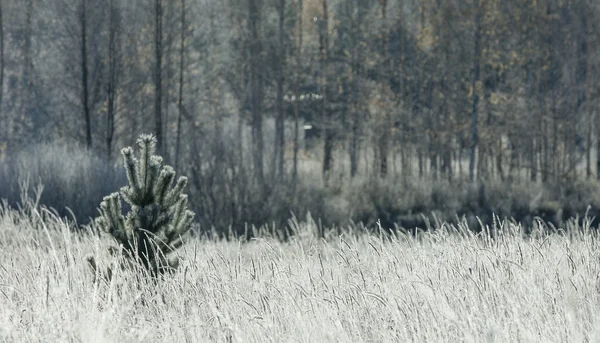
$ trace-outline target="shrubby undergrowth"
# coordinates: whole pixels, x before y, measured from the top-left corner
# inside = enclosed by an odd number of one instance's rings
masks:
[[[492,223],[492,212],[501,218],[512,218],[528,227],[538,217],[559,228],[568,218],[586,215],[600,219],[600,184],[595,181],[580,181],[562,184],[545,184],[517,181],[510,183],[491,182],[476,184],[458,180],[454,182],[412,179],[378,178],[332,178],[327,188],[319,177],[309,170],[301,170],[298,182],[294,183],[288,178],[281,180],[270,176],[264,185],[257,182],[249,163],[244,163],[235,145],[221,145],[206,148],[199,163],[186,165],[178,172],[189,177],[190,209],[197,213],[196,220],[202,230],[212,230],[224,234],[232,232],[239,235],[251,231],[252,226],[268,225],[278,229],[284,228],[293,216],[303,221],[308,212],[321,228],[361,224],[374,228],[378,222],[386,229],[398,226],[409,229],[417,227],[424,229],[438,221],[455,222],[466,219],[472,229],[480,228],[476,216],[484,223]],[[0,198],[7,199],[9,204],[16,205],[22,197],[23,181],[28,180],[29,193],[31,197],[40,181],[43,185],[39,203],[57,209],[58,215],[70,217],[72,212],[81,224],[98,215],[97,208],[104,196],[127,184],[127,177],[118,163],[110,164],[98,157],[91,157],[86,151],[43,144],[29,149],[0,163]]]
[[[39,185],[44,186],[38,202],[55,209],[62,216],[70,216],[69,208],[80,222],[85,223],[98,215],[98,205],[106,195],[127,184],[127,178],[119,161],[108,163],[100,157],[92,156],[85,150],[78,148],[47,144],[28,147],[15,156],[9,157],[0,163],[0,198],[7,199],[9,204],[16,205],[23,200],[23,185],[30,197],[34,197]]]

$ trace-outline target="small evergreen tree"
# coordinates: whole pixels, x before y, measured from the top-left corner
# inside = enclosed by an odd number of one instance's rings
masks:
[[[137,141],[141,149],[140,161],[137,160],[131,147],[126,148],[121,151],[123,157],[129,185],[124,187],[118,192],[105,197],[100,205],[100,216],[95,220],[101,230],[110,234],[117,242],[126,256],[149,271],[152,276],[156,276],[170,270],[176,269],[179,263],[179,258],[167,258],[168,254],[183,245],[182,237],[190,228],[195,214],[187,209],[187,196],[183,191],[187,183],[187,177],[180,177],[173,188],[175,172],[171,166],[162,166],[163,159],[155,154],[156,140],[153,135],[141,135]],[[122,212],[121,197],[131,205],[131,210],[125,217]],[[96,271],[96,264],[93,258],[88,258],[90,265]],[[109,268],[107,277],[111,278],[112,272]]]

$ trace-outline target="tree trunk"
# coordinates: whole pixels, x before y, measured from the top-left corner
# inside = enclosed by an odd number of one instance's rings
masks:
[[[597,131],[596,136],[596,176],[597,180],[600,180],[600,130],[598,130],[600,127],[598,127],[596,131]]]
[[[430,166],[432,174],[431,177],[435,180],[439,179],[438,178],[438,155],[434,150],[430,151]]]
[[[445,148],[444,146],[442,165],[443,163],[443,169],[448,181],[452,181],[453,177],[452,156],[451,142],[449,141],[447,146]]]
[[[279,0],[279,30],[278,34],[279,54],[279,65],[277,69],[277,83],[276,106],[277,115],[275,127],[276,131],[275,135],[274,158],[273,168],[276,169],[277,178],[283,178],[284,174],[284,162],[285,140],[285,132],[284,127],[285,115],[283,102],[284,92],[284,84],[285,80],[284,75],[285,62],[286,58],[285,39],[285,4],[286,0]]]
[[[588,100],[586,100],[588,109],[588,124],[586,142],[586,178],[591,180],[592,174],[592,166],[591,168],[592,160],[592,136],[594,120],[594,114],[591,109],[591,105]]]
[[[457,159],[456,163],[458,166],[458,172],[459,178],[462,178],[464,174],[463,173],[463,160],[464,146],[463,142],[458,143],[460,144],[457,155]]]
[[[185,0],[181,0],[181,16],[180,49],[179,72],[179,84],[178,107],[178,112],[176,134],[175,159],[175,170],[179,172],[179,165],[181,150],[180,152],[181,138],[181,129],[183,113],[183,101],[184,79],[185,55],[185,42],[186,16],[185,18],[186,10],[186,6]]]
[[[587,34],[585,35],[586,43],[585,59],[586,67],[586,78],[585,83],[586,83],[584,95],[585,107],[588,113],[587,141],[586,142],[586,175],[589,180],[592,176],[592,149],[593,129],[595,122],[595,115],[592,100],[592,91],[594,86],[592,79],[592,72],[591,60],[589,51],[590,47],[590,38],[589,34],[590,30],[590,25],[587,19],[586,19],[584,28]],[[583,18],[587,17],[584,14]]]
[[[399,0],[398,5],[398,26],[400,30],[399,62],[398,70],[399,84],[398,99],[403,106],[405,99],[407,100],[409,105],[414,107],[418,97],[416,94],[406,97],[405,93],[411,90],[405,86],[406,81],[405,70],[406,55],[405,52],[406,41],[404,31],[406,27],[404,4],[404,0]],[[407,128],[407,117],[399,113],[398,118],[401,122],[399,126],[400,134],[395,136],[396,144],[400,145],[401,172],[405,180],[407,176],[412,176],[412,163],[409,167],[408,163],[411,153],[406,135],[409,131]],[[394,66],[393,65],[390,61],[390,66]]]
[[[379,138],[378,136],[379,147],[378,145],[379,153],[379,167],[380,177],[385,178],[388,173],[388,160],[391,131],[391,116],[388,109],[386,107],[384,115],[384,129]],[[381,77],[384,79],[388,79],[388,55],[387,51],[388,47],[388,32],[384,29],[381,39],[382,43],[381,50],[382,58],[381,67]],[[382,23],[386,29],[387,11],[387,0],[380,0]]]
[[[484,144],[479,144],[478,149],[476,163],[476,168],[477,178],[480,179],[488,179],[489,177],[487,162],[488,162],[487,158],[488,152],[487,145],[484,140]]]
[[[173,48],[175,40],[174,30],[169,26],[173,25],[173,19],[175,16],[175,0],[167,1],[167,6],[163,15],[164,19],[162,20],[167,22],[167,28],[165,31],[166,40],[165,45],[165,53],[163,67],[164,71],[163,94],[163,108],[164,112],[162,121],[163,125],[162,135],[163,141],[162,145],[163,151],[163,157],[166,161],[170,161],[169,138],[170,107],[169,105],[171,101],[171,85],[175,76],[173,57]]]
[[[0,0],[0,120],[1,124],[8,132],[9,126],[6,120],[3,108],[4,79],[5,67],[5,62],[4,39],[4,21],[3,4],[3,0]],[[8,138],[8,134],[4,132],[0,132],[2,135],[0,138],[0,143]]]
[[[418,148],[418,153],[417,151],[418,157],[418,164],[419,178],[422,179],[424,178],[425,174],[425,165],[424,156],[423,152],[421,148]]]
[[[297,31],[298,39],[298,45],[296,55],[296,70],[294,90],[294,136],[293,159],[293,175],[294,185],[296,184],[298,175],[298,163],[299,141],[299,122],[300,118],[299,107],[299,92],[300,78],[302,71],[302,59],[303,31],[303,0],[298,0],[298,12],[299,14]]]
[[[474,48],[473,71],[473,76],[471,85],[473,97],[472,106],[472,119],[471,130],[472,142],[470,156],[469,171],[469,175],[471,182],[475,181],[475,166],[479,141],[478,113],[479,97],[477,86],[480,77],[481,39],[481,11],[480,0],[473,0],[474,8],[475,12],[474,17],[474,37]]]
[[[164,144],[163,139],[162,106],[163,102],[162,97],[163,88],[162,81],[162,57],[163,59],[162,53],[163,15],[163,11],[162,0],[155,0],[155,40],[154,44],[155,52],[155,68],[154,72],[155,92],[155,133],[157,141],[157,146],[156,148],[158,155],[164,155],[164,149],[163,151]]]
[[[23,63],[23,67],[21,85],[21,109],[22,115],[26,118],[31,118],[33,106],[33,74],[34,76],[33,67],[32,45],[33,29],[33,22],[34,0],[27,0],[26,11],[25,15],[26,17],[24,42],[22,45]],[[12,137],[16,132],[17,136],[19,133],[14,131],[15,127],[11,125],[9,129]]]
[[[513,181],[515,177],[514,176],[515,171],[517,171],[517,175],[519,175],[518,164],[519,155],[515,148],[515,141],[509,137],[509,160],[508,173],[507,177],[509,182]]]
[[[323,129],[324,144],[323,165],[323,175],[325,180],[327,181],[328,175],[333,166],[333,125],[329,110],[327,106],[328,96],[328,87],[327,80],[329,53],[329,36],[328,29],[329,25],[328,16],[328,0],[322,0],[323,19],[320,23],[319,35],[321,59],[321,88],[322,92],[321,109],[321,117],[324,118]]]
[[[501,134],[498,140],[498,144],[496,158],[496,166],[497,172],[501,181],[504,181],[503,152],[504,148],[503,147],[502,140],[502,136]]]
[[[80,47],[80,54],[81,80],[82,92],[81,97],[85,122],[85,128],[86,146],[88,150],[92,148],[91,121],[91,111],[89,101],[89,81],[87,39],[87,0],[81,0],[80,15],[80,40],[81,38]]]
[[[117,39],[118,30],[120,29],[120,19],[117,18],[118,9],[115,7],[114,0],[109,0],[109,31],[108,54],[108,60],[109,68],[108,73],[107,98],[106,146],[107,152],[107,160],[110,161],[112,156],[114,132],[115,132],[116,100],[118,95],[118,81],[119,75],[118,54],[119,45]]]
[[[358,111],[356,103],[351,104],[352,110],[352,133],[350,147],[350,174],[352,178],[356,176],[358,172],[359,146],[359,140],[358,138],[359,134],[358,115]]]
[[[540,167],[541,181],[544,183],[548,181],[548,177],[550,173],[551,165],[554,166],[557,164],[552,162],[555,160],[560,160],[556,157],[553,161],[550,156],[550,152],[549,143],[546,135],[542,132],[542,138],[540,144],[537,145],[538,150],[538,154],[540,161]]]
[[[259,33],[260,17],[260,12],[258,7],[257,0],[248,0],[248,23],[250,35],[250,77],[251,99],[252,123],[253,155],[254,165],[256,174],[260,183],[263,183],[264,171],[263,157],[264,145],[264,139],[262,131],[263,122],[262,124],[263,76],[261,71],[262,63],[262,46]]]
[[[537,175],[538,171],[537,164],[537,146],[535,138],[531,138],[530,153],[530,163],[531,167],[530,172],[530,181],[534,181],[533,182],[537,181]]]
[[[401,171],[404,176],[412,176],[412,165],[409,160],[410,158],[411,153],[408,149],[408,144],[402,144],[400,147],[400,157]]]

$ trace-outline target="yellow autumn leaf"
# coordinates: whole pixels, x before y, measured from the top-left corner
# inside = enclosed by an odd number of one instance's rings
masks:
[[[499,98],[496,92],[492,92],[490,96],[490,103],[494,105],[497,105],[499,102]]]

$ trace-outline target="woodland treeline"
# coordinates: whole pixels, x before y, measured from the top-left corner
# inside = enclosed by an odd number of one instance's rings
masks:
[[[600,178],[600,152],[598,102],[600,2],[592,0],[220,0],[0,0],[0,136],[2,159],[7,161],[33,143],[78,145],[97,158],[120,164],[119,148],[132,144],[142,131],[157,135],[159,155],[191,179],[191,203],[213,223],[225,214],[223,226],[237,225],[267,207],[281,207],[278,219],[292,211],[311,210],[312,197],[341,194],[339,188],[357,179],[380,183],[442,182],[446,185],[514,182],[561,183]],[[391,204],[398,216],[413,209]],[[269,211],[255,220],[267,222],[275,216]],[[370,206],[380,215],[379,205]]]

